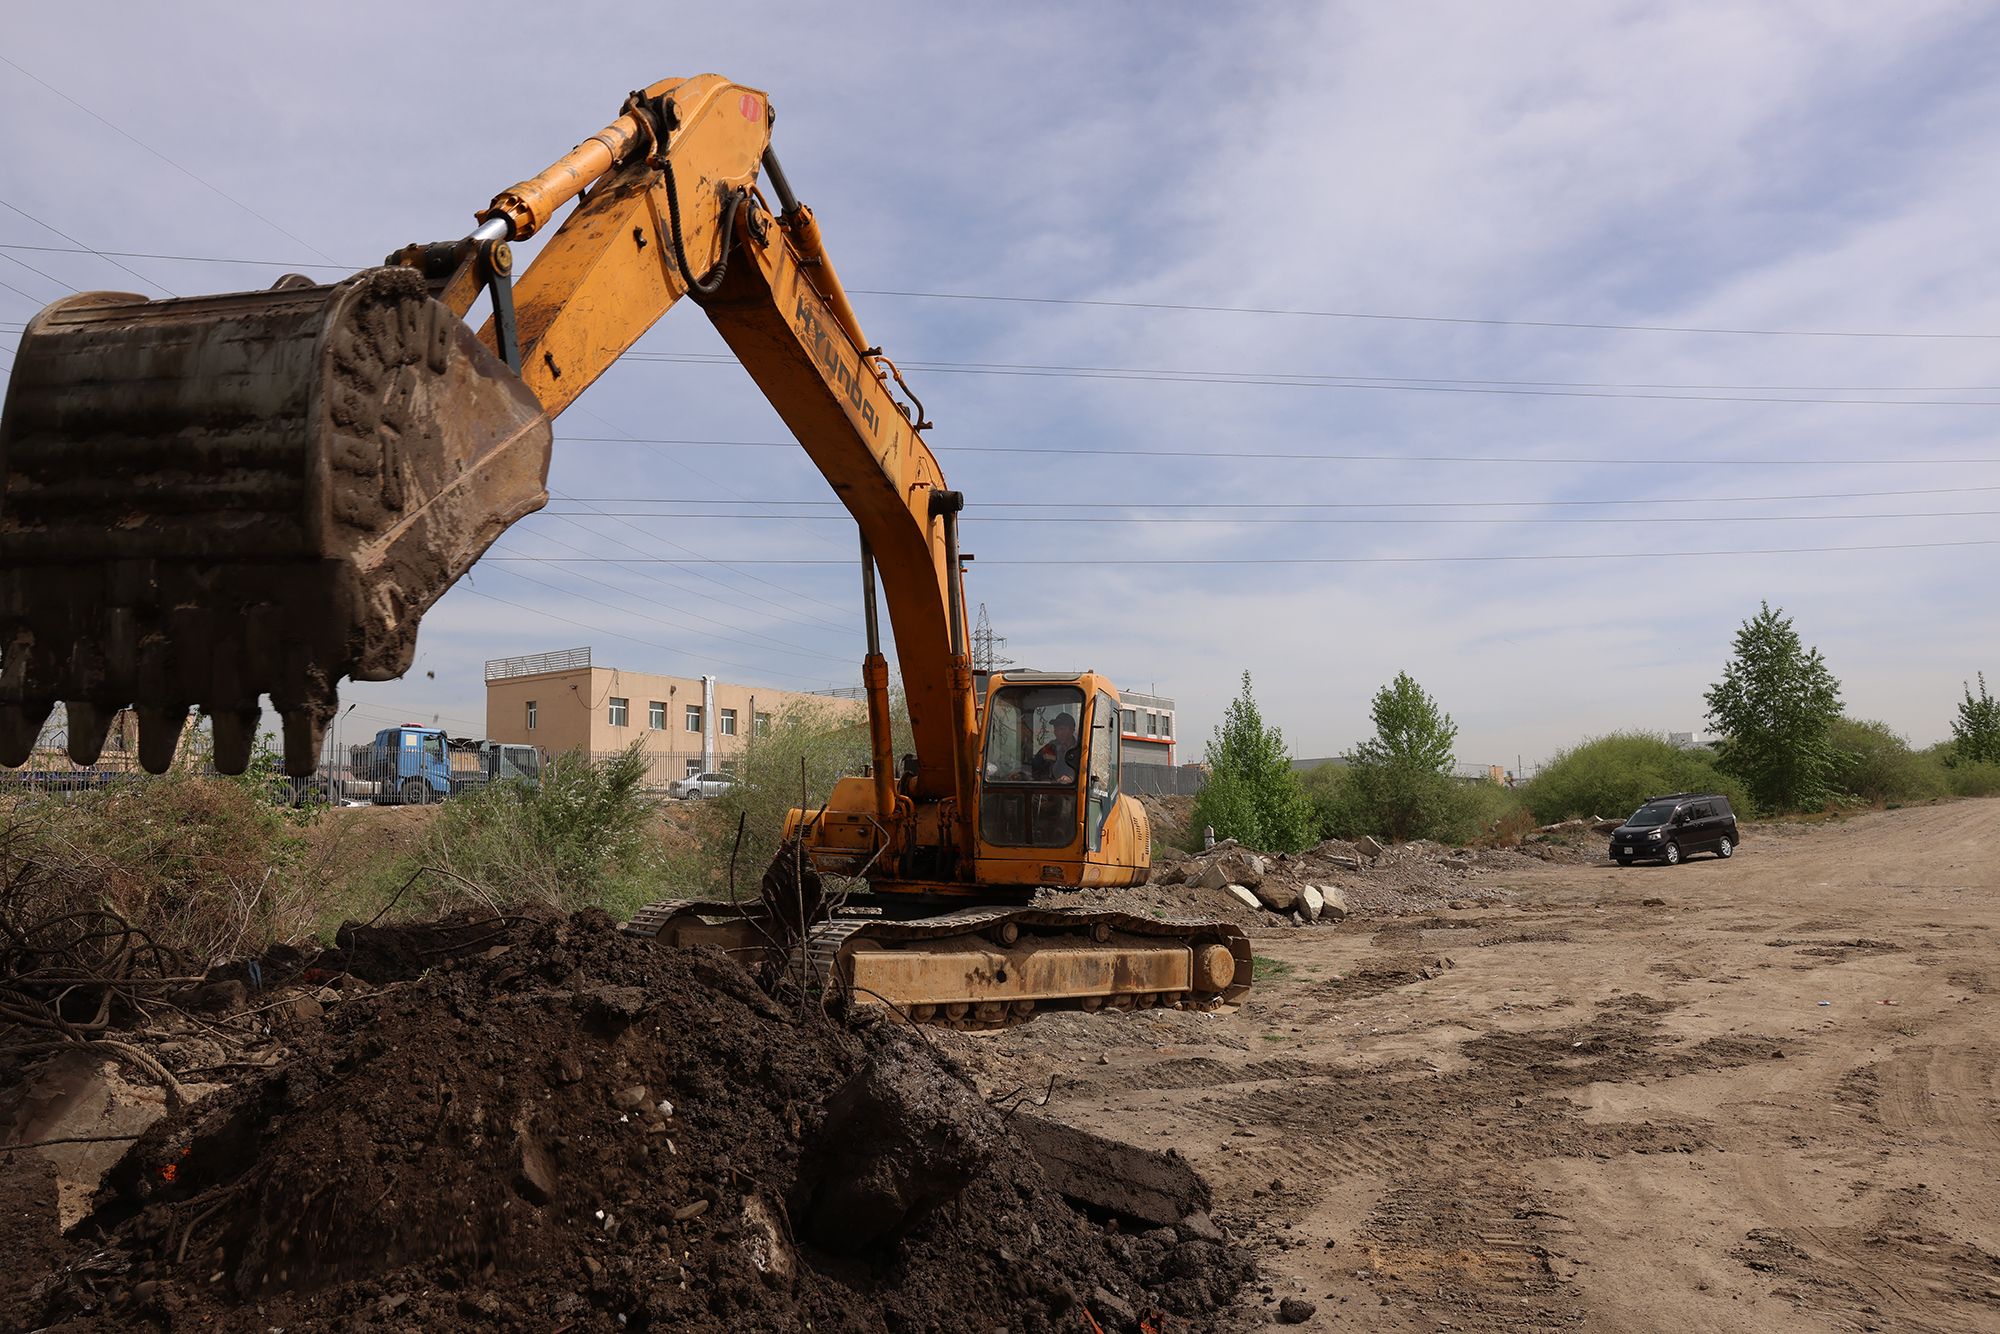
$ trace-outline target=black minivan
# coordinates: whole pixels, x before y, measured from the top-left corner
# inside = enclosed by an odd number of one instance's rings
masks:
[[[1727,798],[1714,793],[1678,793],[1652,798],[1611,834],[1610,855],[1621,865],[1630,865],[1637,860],[1658,860],[1674,866],[1694,852],[1711,851],[1721,858],[1730,858],[1740,840],[1736,820]]]

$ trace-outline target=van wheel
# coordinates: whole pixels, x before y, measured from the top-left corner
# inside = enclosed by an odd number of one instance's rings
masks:
[[[1726,859],[1733,855],[1734,847],[1732,840],[1727,837],[1723,837],[1718,844],[1717,853],[1719,857]]]
[[[1677,865],[1681,862],[1682,856],[1677,842],[1668,842],[1663,849],[1665,863],[1670,866]]]

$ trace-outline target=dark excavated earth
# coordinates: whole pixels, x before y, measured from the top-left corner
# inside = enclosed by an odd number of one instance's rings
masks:
[[[65,1239],[8,1229],[44,1276],[0,1287],[0,1324],[10,1328],[300,1330],[366,1329],[1063,1331],[1215,1328],[1254,1266],[1199,1214],[1177,1227],[1132,1228],[1069,1204],[1005,1112],[991,1107],[921,1035],[889,1022],[844,1025],[776,1003],[720,952],[671,950],[621,935],[602,913],[521,924],[492,945],[336,1007],[289,1061],[157,1123],[107,1177],[90,1216]]]

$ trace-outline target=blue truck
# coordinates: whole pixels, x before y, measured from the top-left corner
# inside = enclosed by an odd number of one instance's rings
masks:
[[[372,741],[351,747],[349,796],[368,796],[376,804],[423,804],[440,801],[494,781],[514,780],[538,785],[541,771],[540,753],[532,746],[449,737],[441,728],[404,724],[379,731]]]

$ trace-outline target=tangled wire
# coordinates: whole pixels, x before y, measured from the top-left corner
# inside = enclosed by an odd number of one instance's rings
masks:
[[[144,931],[108,909],[92,908],[56,912],[24,921],[16,911],[0,910],[0,1063],[72,1048],[99,1051],[131,1065],[162,1085],[172,1108],[185,1104],[186,1095],[178,1080],[158,1060],[132,1044],[107,1036],[114,1025],[147,1019],[166,990],[203,980],[188,974],[183,960]]]

